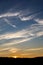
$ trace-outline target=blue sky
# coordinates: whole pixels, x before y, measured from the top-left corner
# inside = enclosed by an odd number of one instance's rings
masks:
[[[33,57],[33,55],[36,56],[43,56],[43,50],[42,52],[43,49],[43,0],[0,0],[0,56],[8,56],[8,57],[13,55],[11,54],[16,54],[16,56],[18,52],[18,56],[20,53],[20,57],[22,56],[25,57],[23,56],[27,57],[31,57],[31,53]],[[38,53],[40,53],[41,51],[41,54]],[[29,56],[27,55],[30,54]]]

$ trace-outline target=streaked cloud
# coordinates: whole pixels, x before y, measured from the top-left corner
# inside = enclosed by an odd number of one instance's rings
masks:
[[[35,19],[35,21],[39,23],[41,25],[43,25],[43,19]]]
[[[35,35],[39,36],[43,36],[43,31],[39,32]]]
[[[4,18],[4,21],[8,24],[14,28],[16,28],[16,25],[12,25],[8,19]]]
[[[13,48],[9,49],[10,54],[11,53],[15,53],[19,51],[21,49],[16,48]]]
[[[2,56],[9,57],[15,57],[17,54],[18,56],[17,57],[27,57],[27,58],[31,56],[32,57],[39,56],[43,56],[43,10],[42,5],[43,7],[43,2],[41,1],[28,1],[30,0],[26,1],[28,0],[19,1],[13,0],[15,1],[1,1],[0,4],[0,56],[4,57]]]
[[[21,36],[26,33],[27,32],[24,30],[20,30],[22,31],[19,31],[15,33],[14,32],[5,34],[4,35],[0,35],[0,40],[3,39],[8,39],[15,38],[24,37],[26,36]],[[24,33],[24,32],[25,32],[25,33]]]
[[[17,38],[24,38],[33,37],[37,35],[38,36],[39,34],[39,36],[43,35],[43,26],[39,25],[35,24],[37,25],[31,25],[29,28],[23,29],[17,32],[13,32],[0,35],[0,40],[4,39],[8,39]]]
[[[21,49],[11,47],[7,47],[3,48],[5,47],[2,48],[1,46],[0,51],[1,52],[5,51],[3,52],[7,51],[11,53],[15,53],[21,50]]]
[[[43,50],[43,48],[34,48],[30,49],[26,49],[25,51],[36,51]]]
[[[27,16],[19,15],[19,17],[21,21],[25,21],[33,19],[37,14],[36,12],[35,14],[33,14],[29,16],[25,17]]]
[[[0,52],[4,51],[9,50],[9,48],[0,48]]]
[[[4,43],[5,43],[5,40],[9,39],[9,40],[14,38],[15,39],[9,42],[6,42],[6,44],[2,44],[2,46],[10,46],[16,44],[22,43],[26,41],[30,41],[30,40],[41,36],[43,36],[43,26],[42,25],[37,25],[37,24],[36,25],[31,25],[29,28],[23,29],[17,32],[7,33],[6,34],[0,35],[0,40],[4,40]],[[4,40],[4,39],[6,39]],[[21,39],[20,39],[21,38]]]
[[[13,13],[7,12],[9,13],[2,14],[1,13],[0,18],[10,17],[14,16],[18,16],[20,13],[19,12]]]

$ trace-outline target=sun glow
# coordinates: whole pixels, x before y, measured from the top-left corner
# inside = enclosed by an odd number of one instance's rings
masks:
[[[17,58],[17,56],[13,56],[13,58]]]

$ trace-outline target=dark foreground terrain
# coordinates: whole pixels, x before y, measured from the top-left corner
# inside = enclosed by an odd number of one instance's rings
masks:
[[[5,57],[7,58],[3,57],[0,57],[0,65],[3,64],[3,65],[6,64],[13,64],[11,65],[15,64],[19,65],[17,64],[27,64],[25,65],[29,64],[28,65],[32,64],[36,65],[37,64],[43,65],[43,57],[30,58],[11,58]]]

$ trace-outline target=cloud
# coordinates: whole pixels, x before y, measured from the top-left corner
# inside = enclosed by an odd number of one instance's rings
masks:
[[[21,21],[25,21],[29,20],[27,21],[34,19],[36,16],[37,14],[38,16],[39,12],[35,13],[32,14],[32,11],[30,15],[28,14],[26,14],[27,12],[26,13],[25,11],[25,16],[23,12],[23,15],[22,13],[17,16],[19,17]]]
[[[33,19],[35,16],[33,15],[31,15],[26,17],[24,16],[25,17],[19,16],[19,17],[21,21],[25,21]]]
[[[8,12],[4,14],[2,14],[1,13],[0,18],[12,17],[14,17],[14,16],[19,18],[21,21],[25,21],[30,20],[35,18],[33,17],[37,17],[35,16],[39,14],[39,12],[33,13],[29,11],[18,11],[20,12],[16,12],[14,13]]]
[[[34,48],[30,49],[26,49],[25,51],[36,51],[43,50],[43,48]]]
[[[27,41],[31,41],[30,40],[38,37],[43,36],[43,26],[42,25],[34,24],[35,25],[30,25],[32,26],[25,28],[27,29],[23,29],[17,32],[5,33],[7,34],[0,35],[0,40],[3,40],[4,42],[2,43],[5,43],[1,45],[4,46],[10,46],[16,44],[22,43]],[[5,42],[6,39],[7,41],[9,39],[10,42]],[[10,40],[11,38],[12,40],[11,42]]]
[[[4,47],[6,48],[0,48],[0,52],[2,52],[5,51],[3,52],[7,51],[11,53],[15,53],[21,50],[21,49],[9,47]]]
[[[34,19],[38,24],[43,25],[43,19]]]
[[[0,35],[0,40],[4,39],[8,39],[17,38],[28,38],[36,36],[40,36],[43,35],[43,26],[39,25],[35,24],[37,25],[32,25],[29,27],[28,27],[25,29],[20,30],[17,32],[5,33],[7,34]]]
[[[4,51],[9,50],[9,48],[0,48],[0,52]]]
[[[8,42],[7,42],[1,45],[2,47],[6,47],[9,46],[7,47],[14,45],[14,44],[18,44],[23,42],[31,40],[33,38],[25,38],[23,39],[19,40],[21,39],[17,40],[15,40]]]
[[[10,51],[8,52],[15,53],[17,52],[21,49],[16,48],[12,48],[8,50]]]
[[[18,38],[22,37],[24,36],[21,36],[27,32],[22,30],[21,31],[14,33],[15,32],[4,34],[5,35],[0,35],[0,40],[3,39],[7,39]],[[25,33],[24,33],[24,32],[25,32]]]
[[[8,24],[14,28],[16,28],[16,25],[12,25],[8,19],[4,18],[4,21]]]
[[[37,36],[43,36],[43,31],[36,33]]]
[[[14,16],[18,16],[20,13],[19,12],[13,13],[7,12],[9,13],[2,14],[1,13],[0,18],[10,17]]]

